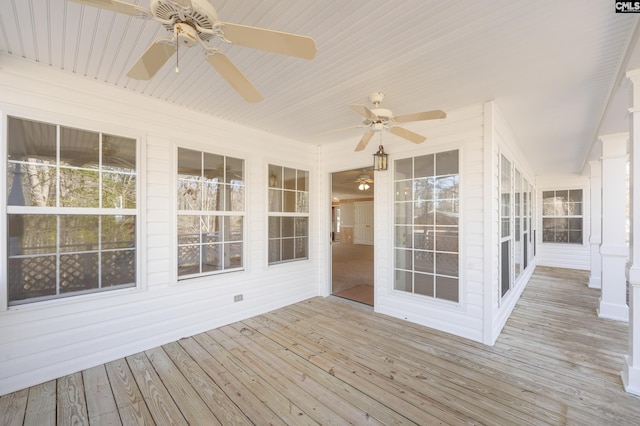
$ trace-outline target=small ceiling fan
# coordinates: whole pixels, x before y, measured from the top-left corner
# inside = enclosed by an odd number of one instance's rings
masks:
[[[402,123],[446,118],[446,113],[441,110],[434,110],[394,116],[391,110],[379,107],[385,95],[381,92],[375,92],[369,95],[369,99],[375,108],[371,109],[363,105],[350,105],[350,107],[364,117],[362,124],[349,128],[368,128],[356,147],[354,151],[360,151],[365,148],[374,134],[383,130],[387,130],[391,133],[417,144],[425,141],[426,137],[411,131],[397,124]]]
[[[149,9],[119,0],[69,0],[74,2],[136,17],[155,20],[164,26],[169,33],[169,37],[156,39],[129,70],[126,76],[138,80],[150,80],[181,46],[189,47],[200,45],[209,64],[248,102],[259,102],[264,98],[247,78],[225,54],[216,46],[207,43],[215,38],[233,44],[306,59],[313,59],[317,51],[314,40],[310,37],[220,21],[214,8],[208,0],[151,0]]]
[[[372,184],[374,182],[372,178],[370,178],[370,176],[366,174],[361,174],[355,181],[358,185],[358,189],[361,190],[365,190],[369,189],[370,185],[368,184]]]

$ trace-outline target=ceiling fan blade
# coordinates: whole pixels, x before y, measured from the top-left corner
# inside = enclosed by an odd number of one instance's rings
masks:
[[[147,80],[151,79],[176,51],[176,45],[165,43],[170,39],[160,39],[151,44],[131,68],[126,75],[130,78],[138,80]]]
[[[424,142],[426,139],[426,137],[399,126],[392,126],[389,130],[391,133],[417,144]]]
[[[394,118],[395,122],[402,123],[427,120],[438,119],[446,118],[446,113],[441,110],[430,110],[432,111],[427,111],[409,114],[399,115]]]
[[[374,114],[372,110],[367,107],[363,105],[349,105],[350,107],[364,117],[370,119],[375,120],[378,118],[376,114]]]
[[[207,56],[207,60],[228,83],[248,102],[252,103],[259,102],[264,98],[262,96],[258,91],[246,77],[227,56],[220,52],[216,52]]]
[[[223,22],[222,30],[225,38],[232,43],[251,48],[307,59],[313,59],[317,52],[315,41],[309,37],[277,31],[254,27],[231,23]]]
[[[150,16],[149,11],[145,9],[135,5],[121,1],[115,0],[71,0],[71,1],[82,4],[99,8],[106,10],[128,15],[133,16]]]
[[[376,132],[372,131],[367,131],[362,137],[355,149],[356,153],[358,151],[362,151],[367,145],[374,134]]]

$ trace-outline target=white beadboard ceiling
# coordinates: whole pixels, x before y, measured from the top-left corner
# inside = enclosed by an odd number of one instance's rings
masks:
[[[625,103],[610,101],[619,89],[629,90],[621,77],[627,67],[640,66],[634,53],[638,14],[614,14],[614,0],[541,0],[529,1],[497,0],[343,0],[324,1],[310,0],[211,0],[220,20],[311,36],[315,39],[319,54],[310,61],[212,41],[219,45],[264,96],[262,103],[247,104],[204,60],[199,47],[179,50],[180,75],[174,74],[175,61],[171,59],[151,81],[134,81],[125,76],[129,68],[155,38],[167,34],[158,22],[133,18],[62,0],[0,0],[0,56],[9,55],[144,95],[314,145],[343,140],[354,147],[363,131],[358,129],[317,137],[323,132],[359,124],[361,118],[347,106],[354,103],[368,104],[367,94],[378,90],[387,94],[382,106],[400,114],[433,109],[448,111],[495,99],[537,174],[581,172],[604,121],[610,131],[627,131]],[[128,0],[146,8],[150,0]],[[605,121],[605,111],[616,116],[616,120]],[[374,152],[378,144],[371,143],[367,150]]]

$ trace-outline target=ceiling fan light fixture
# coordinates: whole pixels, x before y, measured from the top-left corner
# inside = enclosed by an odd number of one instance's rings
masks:
[[[174,26],[174,32],[176,36],[177,42],[187,47],[191,47],[197,45],[199,37],[196,29],[192,25],[187,22],[177,22]]]

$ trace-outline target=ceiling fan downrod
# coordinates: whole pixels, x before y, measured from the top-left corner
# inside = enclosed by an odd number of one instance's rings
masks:
[[[174,28],[174,33],[176,41],[176,64],[175,73],[178,74],[179,74],[179,47],[178,32],[177,25],[175,25]]]

